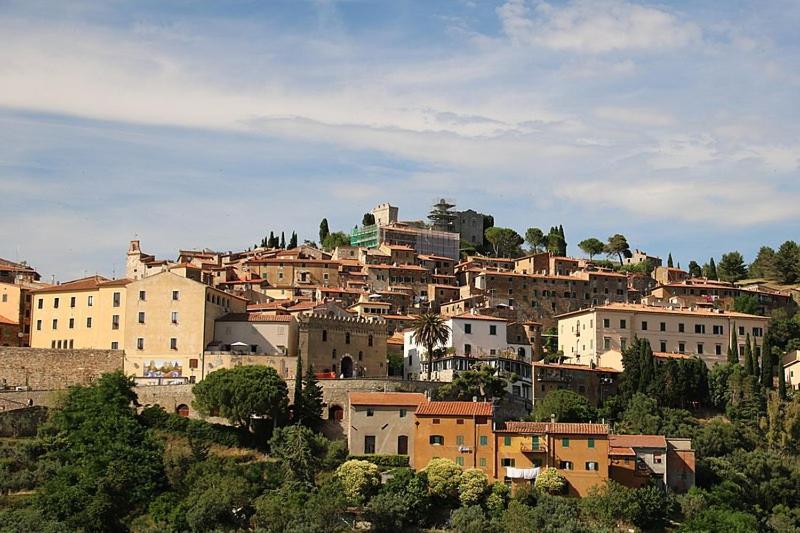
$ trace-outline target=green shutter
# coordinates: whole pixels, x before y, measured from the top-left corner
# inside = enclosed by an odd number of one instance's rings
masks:
[[[511,437],[509,436],[505,436],[504,439],[504,446],[511,446]]]
[[[488,445],[488,437],[486,436],[480,436],[480,444],[481,446],[485,446]]]
[[[563,438],[562,439],[562,447],[569,447],[569,438],[565,437]]]
[[[538,449],[539,447],[539,436],[532,436],[532,448],[534,449]]]
[[[588,448],[594,448],[595,446],[595,442],[594,438],[589,438],[588,441]]]

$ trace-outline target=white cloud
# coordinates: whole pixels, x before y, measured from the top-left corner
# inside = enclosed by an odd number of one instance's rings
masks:
[[[671,116],[653,109],[604,106],[595,109],[593,114],[597,117],[609,121],[648,127],[662,127],[669,126],[675,123],[675,119]]]
[[[552,49],[594,54],[628,50],[661,50],[683,47],[700,40],[701,31],[695,24],[681,20],[676,16],[664,10],[617,0],[575,0],[559,8],[542,1],[536,4],[535,9],[531,9],[525,0],[511,0],[497,9],[504,31],[511,39],[520,44],[541,46]]]

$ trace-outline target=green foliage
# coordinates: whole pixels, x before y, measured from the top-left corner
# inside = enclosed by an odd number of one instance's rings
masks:
[[[597,413],[590,405],[588,401],[585,397],[567,389],[563,389],[550,392],[542,399],[536,402],[532,416],[533,421],[549,421],[554,414],[557,422],[588,422],[597,419]]]
[[[778,276],[778,281],[788,284],[797,283],[800,279],[800,247],[795,241],[786,241],[780,247],[775,255],[774,266]]]
[[[352,504],[357,505],[365,503],[373,494],[377,493],[381,483],[380,478],[380,472],[377,466],[369,461],[355,460],[348,460],[337,468],[336,475],[342,486],[348,501]]]
[[[751,314],[759,314],[759,308],[758,297],[751,295],[739,295],[734,300],[733,310],[740,313]]]
[[[350,455],[347,460],[361,460],[370,462],[380,467],[386,467],[401,468],[409,466],[409,455],[392,455],[370,454],[368,455]]]
[[[587,517],[608,527],[614,527],[620,522],[632,524],[644,530],[663,527],[674,504],[664,491],[655,487],[645,487],[637,489],[627,488],[613,481],[609,480],[606,484],[591,488],[587,497],[583,498],[580,502],[581,509]]]
[[[486,230],[485,235],[486,239],[492,247],[493,256],[498,257],[512,258],[522,255],[522,251],[520,247],[523,243],[523,238],[517,232],[509,228],[495,227],[491,227]]]
[[[330,233],[329,226],[327,218],[323,218],[320,223],[319,230],[319,241],[321,244],[324,243],[325,239]]]
[[[551,495],[555,495],[562,494],[566,487],[566,481],[562,474],[557,469],[550,467],[548,467],[541,470],[535,481],[535,485],[536,489]]]
[[[541,229],[533,227],[535,228],[528,228],[525,233],[525,242],[530,246],[530,250],[534,253],[537,253],[542,250],[547,246],[547,241]]]
[[[286,468],[286,476],[301,482],[312,483],[315,475],[320,468],[327,451],[328,441],[320,434],[304,426],[296,425],[276,429],[269,443],[270,452],[272,456],[282,461]]]
[[[452,382],[441,385],[434,393],[436,400],[450,400],[471,401],[474,396],[482,399],[502,398],[506,395],[509,382],[517,381],[515,375],[498,375],[498,369],[488,365],[481,365],[478,369],[461,371]]]
[[[703,267],[703,276],[711,280],[718,280],[718,274],[714,258],[712,257]]]
[[[148,427],[184,435],[191,439],[201,439],[207,443],[212,443],[228,447],[255,447],[259,444],[255,440],[254,435],[245,429],[221,424],[214,424],[201,420],[187,418],[174,413],[167,413],[160,405],[152,405],[143,409],[139,416],[142,423]]]
[[[342,232],[331,232],[321,241],[321,245],[324,250],[328,251],[332,251],[338,247],[349,246],[350,244],[350,237],[346,233]]]
[[[551,227],[546,239],[547,251],[556,256],[566,256],[567,250],[567,244],[563,230],[563,227],[559,226],[560,227]]]
[[[374,214],[370,213],[365,213],[362,218],[362,226],[370,226],[375,224],[376,222]]]
[[[716,532],[737,533],[752,533],[759,530],[756,517],[750,514],[741,512],[731,512],[730,510],[713,507],[705,510],[690,520],[681,525],[678,531],[682,533],[701,533]]]
[[[484,496],[488,489],[488,479],[485,473],[479,469],[474,468],[465,470],[462,474],[459,484],[459,498],[463,506],[477,505],[482,501]]]
[[[319,430],[323,423],[322,414],[324,401],[323,398],[323,390],[314,373],[313,367],[309,366],[302,383],[302,392],[300,396],[301,405],[298,411],[298,421],[305,426],[315,430]]]
[[[216,413],[232,422],[230,423],[249,428],[252,416],[264,417],[275,425],[282,424],[288,417],[288,390],[285,382],[271,366],[246,365],[227,369],[222,369],[211,373],[202,381],[193,387],[194,398],[193,406],[204,415]]]
[[[631,399],[626,410],[624,412],[618,429],[623,433],[636,434],[658,434],[661,423],[661,418],[659,408],[655,399],[642,393],[637,393]]]
[[[525,531],[533,531],[532,524],[536,519],[536,515],[533,509],[529,506],[518,501],[512,500],[508,505],[508,509],[503,513],[500,522],[502,530],[506,533],[517,533]]]
[[[610,256],[616,255],[619,260],[619,264],[623,265],[623,258],[629,258],[633,256],[630,250],[630,246],[624,236],[620,234],[616,234],[611,236],[610,236],[604,248],[605,253]]]
[[[421,527],[429,516],[429,511],[431,503],[425,476],[416,474],[409,468],[393,470],[392,476],[383,487],[380,493],[371,499],[367,507],[367,516],[377,531],[403,530],[405,528],[414,526]]]
[[[34,406],[0,413],[0,437],[30,437],[35,435],[40,425],[44,423],[48,416],[48,408],[43,406]]]
[[[605,249],[605,244],[600,240],[596,238],[588,238],[578,243],[578,247],[585,253],[588,255],[590,260],[596,255],[602,254]]]
[[[673,268],[674,267],[673,260],[671,253],[671,251],[668,255],[667,263],[667,267],[669,268]]]
[[[510,490],[507,485],[501,482],[496,482],[491,485],[489,494],[486,499],[486,506],[489,516],[496,520],[501,518],[506,507],[508,505]]]
[[[452,529],[459,533],[484,533],[492,527],[482,508],[478,505],[471,505],[473,506],[461,507],[452,511],[449,523]]]
[[[770,280],[774,280],[778,278],[778,275],[776,267],[775,250],[767,246],[762,246],[759,251],[755,259],[749,268],[749,275],[754,278],[761,278]]]
[[[449,338],[450,333],[450,329],[441,315],[434,313],[423,313],[414,320],[411,326],[413,331],[411,338],[412,342],[421,344],[426,348],[427,358],[426,366],[428,375],[431,376],[433,359],[437,347],[445,344]]]
[[[436,458],[430,460],[425,469],[429,490],[431,495],[438,498],[445,499],[457,496],[462,472],[461,468],[452,461],[444,458]]]
[[[747,269],[742,256],[737,250],[726,254],[723,254],[717,267],[717,271],[720,280],[724,281],[733,282],[746,278],[748,274]]]

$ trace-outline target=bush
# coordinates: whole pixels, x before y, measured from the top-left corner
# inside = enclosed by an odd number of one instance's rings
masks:
[[[503,513],[500,521],[502,529],[507,533],[515,533],[532,530],[532,524],[535,520],[535,513],[531,507],[520,502],[512,500],[509,504],[507,510]]]
[[[424,475],[415,474],[411,469],[404,468],[394,470],[391,477],[383,487],[381,493],[372,498],[367,508],[367,515],[375,530],[382,531],[401,530],[409,526],[421,527],[429,515],[430,501],[426,480]]]
[[[461,468],[452,461],[448,459],[440,458],[435,458],[430,461],[425,469],[427,476],[428,486],[431,494],[437,497],[444,498],[455,497],[457,495],[462,472]]]
[[[684,523],[678,530],[683,533],[692,533],[723,532],[730,533],[750,533],[758,531],[758,522],[755,516],[747,513],[733,511],[712,507],[707,509],[692,519]]]
[[[563,494],[566,484],[566,480],[555,468],[549,467],[541,470],[535,481],[535,486],[537,490],[553,495]]]
[[[352,455],[348,456],[348,460],[361,460],[370,462],[380,467],[400,468],[409,466],[409,457],[406,455],[386,455],[373,454],[369,455]]]
[[[483,509],[478,505],[458,508],[451,513],[450,524],[453,529],[459,533],[485,533],[491,529],[491,524],[484,513]]]
[[[36,435],[39,426],[47,420],[48,414],[48,408],[43,406],[34,406],[0,413],[0,437],[31,437]]]
[[[482,470],[476,469],[468,469],[462,473],[459,485],[459,498],[462,505],[467,506],[476,505],[480,503],[488,487],[488,479],[486,475]]]
[[[367,501],[379,488],[381,483],[379,470],[376,465],[367,461],[357,460],[349,460],[339,466],[336,472],[336,476],[341,484],[349,502],[355,505],[360,505]]]
[[[508,503],[508,499],[510,490],[503,482],[494,482],[491,487],[490,493],[487,497],[486,502],[487,511],[492,518],[497,519],[501,517]]]
[[[139,419],[145,426],[187,436],[200,437],[201,441],[228,447],[248,447],[253,448],[257,447],[254,436],[245,429],[219,424],[214,424],[201,420],[187,418],[174,413],[168,413],[160,405],[153,405],[143,409],[139,415]]]

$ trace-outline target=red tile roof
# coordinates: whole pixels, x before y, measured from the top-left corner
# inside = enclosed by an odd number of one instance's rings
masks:
[[[13,325],[15,326],[20,325],[15,321],[0,315],[0,324]]]
[[[661,435],[609,435],[609,445],[614,448],[662,448],[666,449],[667,445],[665,437]]]
[[[388,406],[418,406],[426,401],[425,395],[420,393],[386,392],[349,392],[348,395],[350,405],[365,405]]]
[[[604,424],[587,423],[533,422],[507,421],[505,432],[524,433],[539,433],[600,435],[604,435],[608,434],[608,426]]]
[[[588,365],[562,364],[538,362],[534,362],[533,366],[537,368],[549,368],[580,371],[595,372],[606,372],[621,373],[621,370],[608,367],[592,367]]]
[[[447,401],[434,401],[420,404],[416,413],[417,415],[440,416],[493,416],[493,404],[485,402]]]
[[[63,283],[59,285],[51,286],[31,291],[35,293],[66,292],[84,290],[89,290],[96,289],[101,284],[111,281],[102,276],[96,275]]]
[[[450,317],[451,318],[465,319],[494,321],[503,322],[508,322],[507,319],[478,314],[466,313],[461,314]]]

